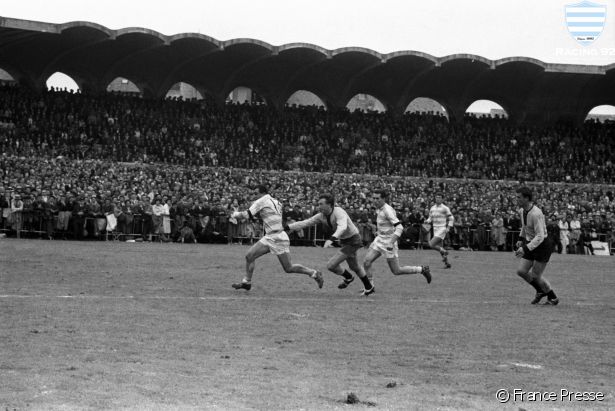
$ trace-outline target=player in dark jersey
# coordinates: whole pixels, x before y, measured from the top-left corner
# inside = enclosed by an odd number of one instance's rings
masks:
[[[544,216],[541,210],[535,206],[532,200],[532,191],[527,187],[522,187],[517,190],[517,199],[520,210],[522,225],[520,239],[516,245],[517,249],[515,253],[520,260],[517,270],[517,274],[536,289],[536,293],[535,298],[530,302],[537,305],[546,295],[547,299],[546,305],[557,305],[559,300],[547,280],[543,277],[543,273],[550,259],[554,246],[552,240],[547,234]]]

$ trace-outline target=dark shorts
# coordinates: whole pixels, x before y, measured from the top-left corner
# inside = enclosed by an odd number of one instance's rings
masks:
[[[535,261],[543,263],[548,263],[551,255],[553,251],[554,246],[553,242],[550,237],[547,236],[539,246],[533,250],[523,256],[523,260],[524,259],[531,261]]]
[[[344,254],[348,256],[354,256],[358,250],[362,248],[363,244],[361,238],[358,233],[346,239],[340,239],[341,250],[340,251]]]

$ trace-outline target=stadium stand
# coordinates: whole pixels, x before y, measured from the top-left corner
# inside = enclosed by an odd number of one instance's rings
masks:
[[[244,222],[229,221],[229,211],[250,202],[249,187],[265,181],[273,187],[275,195],[285,204],[285,219],[300,219],[315,212],[314,200],[320,192],[331,190],[359,223],[366,244],[373,234],[373,212],[365,196],[375,187],[388,188],[406,229],[403,242],[408,247],[421,246],[429,236],[422,224],[434,190],[445,190],[447,203],[458,218],[448,246],[467,249],[510,249],[519,223],[514,212],[514,189],[521,181],[535,186],[543,209],[554,225],[578,221],[580,228],[568,231],[568,252],[586,252],[583,245],[595,240],[613,244],[615,221],[614,124],[590,122],[578,127],[567,125],[539,127],[516,126],[503,119],[467,117],[462,123],[448,123],[444,117],[425,115],[392,116],[385,113],[331,112],[308,107],[288,107],[280,113],[264,105],[216,105],[206,101],[154,100],[115,94],[95,96],[51,90],[40,95],[14,85],[0,88],[0,188],[1,228],[11,234],[53,238],[94,238],[162,240],[191,240],[190,229],[200,242],[249,241],[259,235],[260,229]],[[325,235],[320,228],[296,235],[293,241],[313,244]],[[116,226],[107,230],[109,216]]]

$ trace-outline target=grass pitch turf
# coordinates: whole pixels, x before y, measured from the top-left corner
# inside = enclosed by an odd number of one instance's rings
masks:
[[[233,290],[229,285],[242,278],[247,247],[237,246],[8,240],[0,241],[0,410],[49,409],[72,410],[103,409],[313,409],[563,409],[614,408],[615,354],[615,271],[613,258],[554,255],[545,273],[561,299],[559,307],[530,306],[534,291],[515,274],[517,261],[511,253],[451,252],[452,269],[445,271],[435,251],[400,251],[401,264],[430,265],[434,279],[430,286],[421,275],[393,276],[382,258],[375,263],[376,294],[360,298],[361,282],[355,281],[347,290],[337,290],[340,278],[324,270],[332,249],[294,247],[292,260],[325,271],[325,285],[321,291],[309,277],[284,273],[273,255],[258,259],[251,292]],[[499,388],[529,392],[591,391],[605,393],[602,402],[513,400],[501,405],[495,396]],[[355,394],[359,404],[345,404],[349,393]]]

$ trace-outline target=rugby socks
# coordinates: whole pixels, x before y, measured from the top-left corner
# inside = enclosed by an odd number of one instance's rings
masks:
[[[349,280],[353,278],[353,276],[349,271],[345,269],[342,274],[342,277],[343,275],[344,279],[348,279]]]
[[[557,297],[553,290],[550,290],[547,294],[547,298],[550,300],[558,299],[557,298]]]
[[[361,278],[360,278],[363,283],[364,287],[366,290],[370,290],[373,286],[370,281],[368,277],[366,276]]]
[[[528,283],[533,286],[537,292],[542,293],[544,294],[545,292],[543,289],[542,284],[537,280],[535,279]]]

